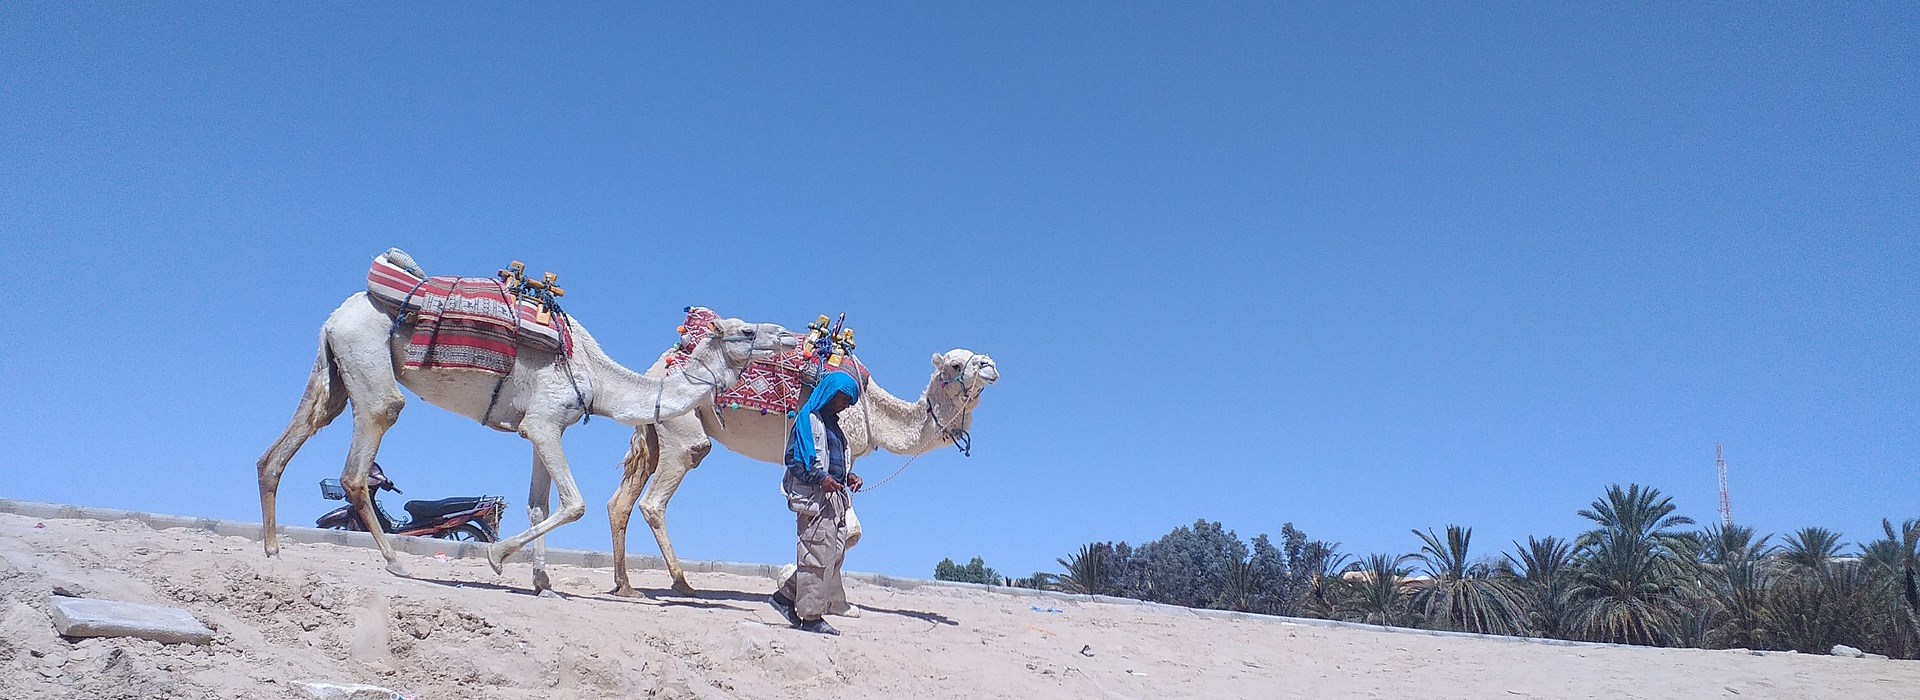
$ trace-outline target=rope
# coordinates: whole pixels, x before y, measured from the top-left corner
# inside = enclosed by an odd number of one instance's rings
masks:
[[[922,453],[922,455],[915,455],[908,460],[899,468],[886,478],[875,484],[864,484],[860,492],[863,493],[869,492],[886,484],[896,478],[921,456],[927,453]]]
[[[503,299],[507,300],[508,313],[512,317],[511,321],[510,343],[514,346],[517,356],[518,348],[519,325],[518,320],[520,293],[518,289],[509,290],[503,281],[495,282],[499,286]],[[480,420],[481,425],[485,426],[489,423],[491,412],[495,406],[502,388],[513,369],[510,365],[508,373],[499,376],[491,393],[489,403]]]
[[[965,457],[970,457],[971,438],[968,431],[957,428],[947,429],[940,420],[934,408],[934,402],[929,398],[927,405],[927,412],[941,432],[941,436],[954,444]],[[886,478],[875,484],[862,486],[861,493],[865,493],[887,484],[902,473],[921,456],[928,453],[924,452],[913,456]],[[867,408],[865,414],[868,436],[868,443],[878,451],[872,436],[871,419],[871,409]],[[962,411],[964,412],[973,399],[962,382]]]

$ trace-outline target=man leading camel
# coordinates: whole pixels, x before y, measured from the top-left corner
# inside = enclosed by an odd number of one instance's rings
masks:
[[[839,414],[860,399],[859,383],[849,374],[831,371],[825,373],[797,415],[788,438],[782,487],[789,507],[796,515],[798,540],[795,573],[769,600],[797,629],[834,636],[839,633],[822,619],[841,586],[841,567],[845,553],[846,528],[850,502],[847,488],[858,491],[863,481],[850,472],[846,440],[838,421]]]

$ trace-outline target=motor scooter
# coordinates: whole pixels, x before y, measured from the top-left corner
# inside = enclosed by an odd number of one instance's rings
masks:
[[[392,534],[429,537],[460,541],[494,542],[498,540],[498,527],[505,510],[505,499],[496,496],[457,497],[438,500],[414,500],[406,502],[403,507],[410,519],[396,522],[379,503],[377,495],[382,489],[403,493],[384,473],[376,462],[369,473],[369,492],[373,499],[374,510],[383,531]],[[367,531],[363,522],[350,503],[325,514],[316,520],[316,528]],[[330,500],[346,500],[346,492],[339,479],[325,479],[320,482],[322,497]]]

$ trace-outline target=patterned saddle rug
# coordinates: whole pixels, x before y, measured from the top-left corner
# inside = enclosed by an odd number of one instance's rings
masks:
[[[571,356],[571,334],[562,314],[548,314],[542,323],[542,306],[535,300],[510,292],[505,282],[485,278],[423,277],[382,255],[374,259],[367,275],[368,294],[392,315],[410,314],[414,329],[405,348],[404,364],[407,369],[457,369],[505,375],[510,373],[520,346]]]
[[[795,350],[778,354],[768,359],[756,360],[743,370],[739,381],[733,388],[715,397],[716,409],[757,410],[762,414],[785,413],[790,415],[799,408],[803,395],[818,381],[818,372],[843,372],[852,376],[864,386],[869,377],[867,370],[851,355],[845,356],[838,368],[819,361],[812,348],[802,347]],[[718,314],[703,307],[688,307],[685,323],[680,327],[681,341],[667,361],[667,368],[677,367],[690,359],[693,346],[710,332],[712,322],[719,318]]]

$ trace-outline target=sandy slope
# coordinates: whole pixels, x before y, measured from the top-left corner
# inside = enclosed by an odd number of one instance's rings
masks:
[[[692,577],[709,594],[697,600],[671,597],[662,572],[636,572],[653,600],[608,597],[609,571],[559,567],[553,572],[565,599],[530,597],[520,589],[530,577],[524,564],[496,578],[481,561],[410,557],[416,581],[385,575],[370,549],[289,543],[280,561],[266,560],[254,541],[183,529],[155,531],[138,522],[52,521],[0,514],[0,698],[76,697],[283,698],[301,680],[372,683],[432,698],[766,697],[915,698],[1059,697],[1754,698],[1920,698],[1920,663],[1707,651],[1569,647],[1202,618],[1141,607],[1053,601],[932,587],[903,591],[854,583],[849,596],[870,611],[860,619],[835,620],[847,636],[832,640],[789,630],[763,602],[770,580],[717,574]],[[135,640],[60,641],[46,624],[46,596],[54,585],[81,585],[99,597],[186,607],[220,632],[207,647],[171,647]]]

